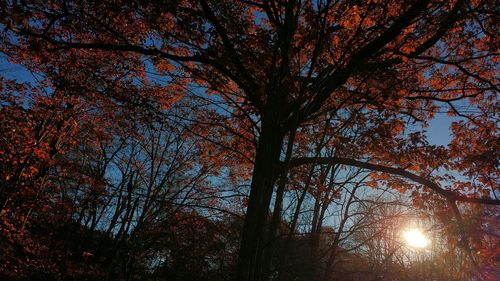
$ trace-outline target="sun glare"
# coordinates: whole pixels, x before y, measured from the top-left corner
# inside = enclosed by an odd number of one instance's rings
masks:
[[[425,235],[418,229],[409,229],[403,232],[403,236],[407,244],[410,246],[418,248],[422,248],[426,247],[429,243],[429,241]]]

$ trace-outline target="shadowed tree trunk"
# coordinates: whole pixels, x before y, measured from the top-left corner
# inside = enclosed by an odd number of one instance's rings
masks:
[[[246,218],[243,229],[236,277],[235,280],[261,280],[263,245],[264,247],[265,229],[266,223],[269,212],[269,207],[274,185],[277,178],[277,173],[284,136],[276,122],[270,118],[262,117],[262,128],[256,155],[251,187],[250,197],[247,210]],[[271,113],[276,116],[277,112]]]
[[[283,203],[283,198],[288,180],[289,169],[287,169],[282,171],[280,177],[277,188],[275,201],[274,208],[271,220],[269,227],[266,244],[265,254],[263,264],[263,272],[264,276],[263,279],[265,280],[269,279],[271,273],[272,267],[273,258],[275,254],[276,244],[276,236],[278,232],[280,225],[282,217],[281,215]],[[288,138],[287,147],[285,154],[285,164],[291,159],[295,137],[296,129],[293,129],[290,133]]]

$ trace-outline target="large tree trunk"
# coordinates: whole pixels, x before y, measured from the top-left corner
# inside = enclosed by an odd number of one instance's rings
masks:
[[[264,276],[260,279],[265,280],[269,280],[269,276],[272,271],[272,267],[273,257],[275,256],[276,240],[276,236],[280,227],[281,219],[282,219],[281,215],[283,202],[283,197],[285,192],[285,188],[288,181],[288,176],[289,170],[284,168],[281,172],[277,187],[275,198],[274,210],[272,214],[270,224],[268,229],[267,238],[267,246],[264,252],[263,265],[262,269]],[[288,138],[287,148],[285,154],[284,165],[287,165],[288,161],[291,159],[295,137],[296,129],[292,129]]]
[[[284,135],[281,131],[278,123],[273,121],[275,118],[263,116],[262,121],[262,126],[255,161],[249,200],[246,217],[244,223],[235,281],[254,281],[261,280],[263,273],[261,275],[266,222],[268,218],[269,208],[274,186],[278,173],[278,167],[280,158],[280,154],[283,143]]]

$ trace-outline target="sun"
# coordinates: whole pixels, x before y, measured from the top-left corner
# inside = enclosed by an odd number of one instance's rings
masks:
[[[429,243],[429,241],[427,237],[418,229],[408,229],[403,232],[403,236],[407,244],[412,247],[419,248],[425,248]]]

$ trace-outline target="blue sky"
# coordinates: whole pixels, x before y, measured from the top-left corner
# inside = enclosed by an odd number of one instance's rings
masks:
[[[427,133],[428,139],[431,144],[440,145],[445,145],[449,144],[452,138],[451,133],[450,126],[454,119],[449,117],[445,114],[437,114],[435,118],[429,122],[429,126],[427,129]]]

